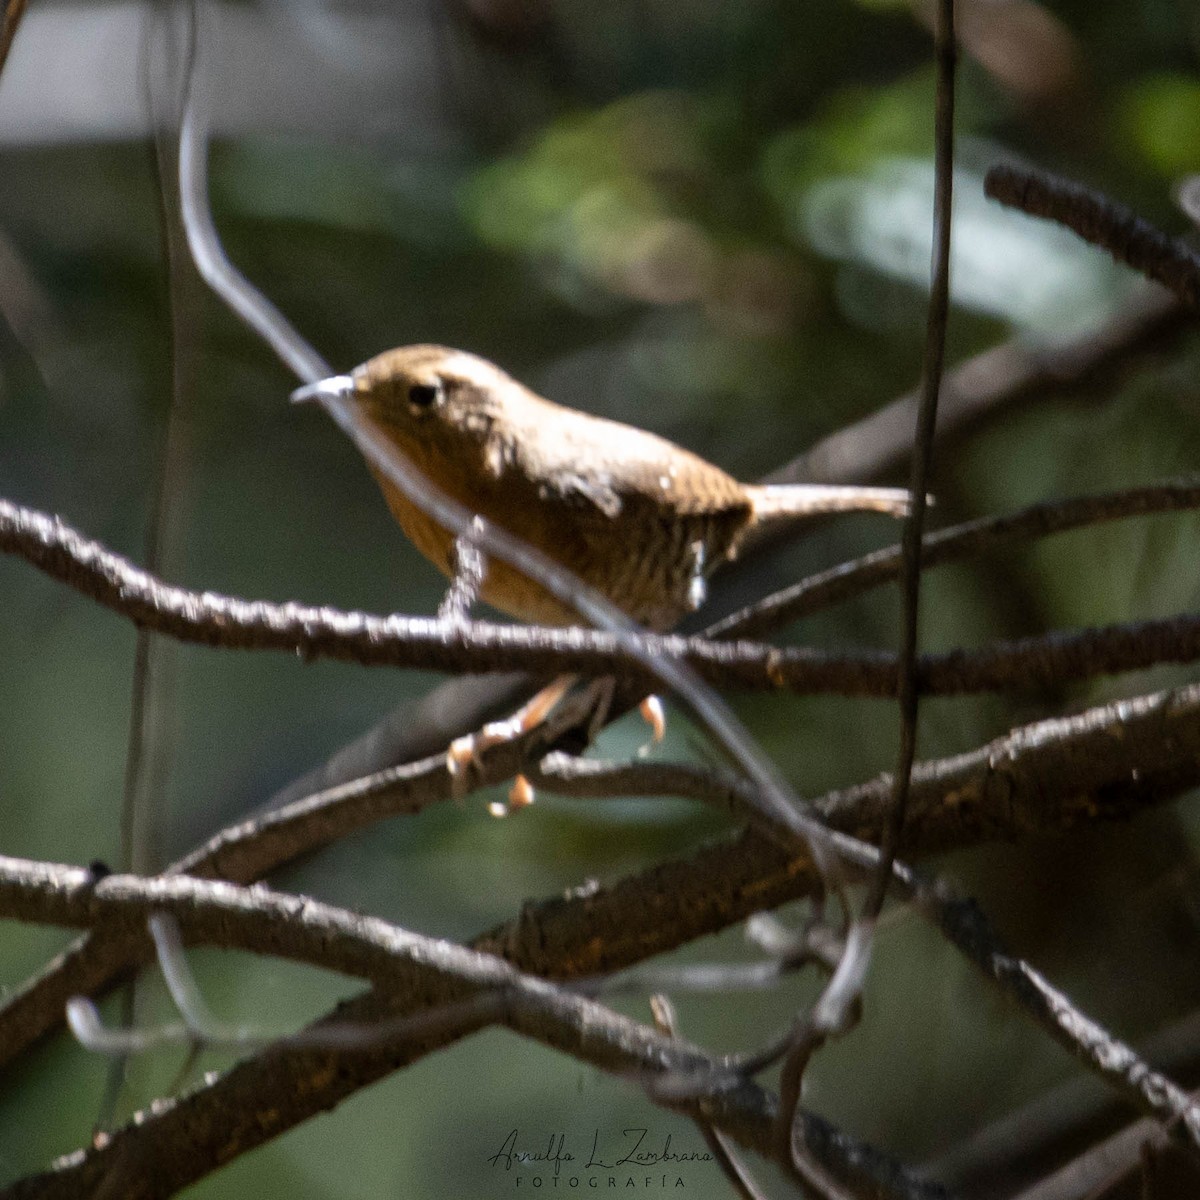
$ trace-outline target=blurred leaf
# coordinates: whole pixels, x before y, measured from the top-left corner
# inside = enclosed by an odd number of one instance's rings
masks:
[[[1119,115],[1126,134],[1147,162],[1162,175],[1171,178],[1200,170],[1200,76],[1194,74],[1160,73],[1150,75],[1131,84],[1122,98]]]
[[[828,100],[815,118],[776,137],[766,148],[762,160],[762,177],[768,193],[785,209],[795,193],[829,176],[849,175],[864,171],[881,158],[905,155],[931,155],[933,150],[931,115],[934,93],[933,75],[923,69],[887,87],[849,87]]]
[[[1132,276],[1067,232],[1051,224],[1011,212],[983,198],[982,178],[964,169],[955,172],[952,297],[956,304],[1005,319],[1045,340],[1077,336],[1112,314],[1125,294]],[[791,197],[791,212],[796,232],[821,253],[841,261],[861,264],[881,274],[924,289],[927,285],[932,242],[933,170],[929,161],[892,159],[876,162],[866,177],[831,178]],[[889,317],[882,311],[877,319],[886,325]],[[870,323],[871,313],[859,313]]]

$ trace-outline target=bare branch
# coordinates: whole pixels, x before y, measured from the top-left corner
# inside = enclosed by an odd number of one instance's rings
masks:
[[[1010,840],[1125,817],[1200,784],[1200,684],[1025,725],[967,754],[916,764],[902,852],[922,856],[997,839]],[[528,905],[519,921],[482,934],[474,944],[537,974],[579,978],[621,969],[794,899],[815,894],[819,882],[807,857],[786,852],[764,833],[753,829],[589,893]],[[358,827],[446,800],[451,789],[443,755],[389,770],[362,782],[332,789],[230,828],[173,866],[174,870],[247,882]],[[132,965],[147,961],[153,953],[144,932],[125,940],[95,935],[70,947],[0,1007],[0,1065],[59,1025],[66,1000],[74,994],[97,995]],[[675,795],[745,812],[748,784],[731,773],[660,762],[602,763],[552,756],[531,776],[542,789],[578,796]],[[889,775],[816,799],[812,806],[831,827],[871,840],[877,838],[889,802]],[[481,764],[484,782],[507,778],[516,769],[524,746],[532,759],[546,743],[531,742],[488,749]],[[554,736],[554,728],[529,737]]]
[[[766,1200],[746,1166],[741,1162],[728,1140],[708,1122],[700,1120],[696,1124],[709,1147],[718,1165],[729,1181],[736,1195],[743,1200]],[[653,994],[649,999],[655,1025],[658,1030],[673,1039],[679,1036],[676,1013],[668,996],[664,994]]]
[[[920,907],[983,974],[1019,1003],[1027,1014],[1138,1107],[1168,1123],[1183,1122],[1174,1127],[1193,1142],[1200,1133],[1200,1118],[1184,1093],[1164,1077],[1150,1069],[1135,1053],[1085,1016],[1026,963],[1005,954],[979,912],[969,903],[949,898],[923,884],[899,864],[892,875],[897,887]],[[286,1119],[277,1108],[280,1058],[276,1055],[244,1065],[231,1072],[215,1113],[227,1112],[242,1103],[250,1106],[245,1110],[261,1114],[263,1088],[273,1096],[271,1134],[258,1125],[250,1134],[254,1145],[312,1112],[328,1106],[367,1079],[353,1084],[347,1068],[330,1069],[326,1060],[322,1087],[305,1075],[302,1088],[286,1085]],[[559,973],[576,973],[582,947],[578,942],[574,959],[546,918],[544,904],[541,913],[527,909],[511,937],[501,936],[494,948],[503,950],[508,958],[518,960],[519,934],[536,932],[537,958],[548,952],[558,957]],[[1131,733],[1130,742],[1137,742],[1137,721],[1170,715],[1174,702],[1200,704],[1200,689],[1185,689],[1179,693],[1150,698],[1137,705],[1114,705],[1106,723],[1095,713],[1082,726]],[[650,928],[672,927],[663,900],[686,907],[695,903],[695,896],[677,896],[660,866],[652,872],[658,903],[643,895],[638,911],[643,917],[635,958],[654,952],[646,936]],[[583,921],[586,950],[594,956],[606,933],[599,893],[556,902],[561,906],[574,904]],[[778,871],[792,880],[803,871],[803,863],[784,859]],[[756,877],[752,906],[757,909],[772,903]],[[166,1136],[164,1122],[174,1109],[145,1124],[161,1138]],[[186,1137],[194,1139],[197,1126],[195,1112],[188,1110]],[[1045,746],[1034,732],[1028,750],[1035,754]],[[1152,738],[1156,750],[1171,743],[1160,736]],[[745,905],[751,888],[741,888],[740,904]],[[919,794],[920,776],[914,776],[914,800]],[[288,1067],[306,1069],[306,1063],[293,1061]],[[376,1062],[374,1078],[387,1069]],[[750,849],[743,837],[740,858]],[[705,1116],[724,1124],[706,1107]],[[625,914],[626,934],[634,922]],[[809,882],[817,883],[809,863]],[[343,1007],[338,1016],[344,1021],[348,1015]],[[779,854],[779,848],[768,842],[767,847]],[[723,1125],[727,1131],[739,1136],[736,1129]],[[229,1129],[222,1127],[221,1136],[229,1137]],[[1196,753],[1189,754],[1195,770]],[[0,904],[6,899],[0,885]],[[183,1104],[202,1100],[194,1096]],[[173,881],[155,881],[163,886]],[[1195,737],[1194,711],[1191,722]]]
[[[418,762],[388,769],[348,784],[324,790],[227,828],[167,868],[167,873],[250,884],[285,863],[365,826],[398,815],[410,815],[451,798],[454,789],[444,752]],[[66,1000],[77,994],[96,995],[153,956],[153,947],[141,930],[126,935],[110,931],[85,935],[55,957],[42,971],[8,996],[0,1012],[0,1065],[58,1026]],[[492,747],[480,755],[475,778],[481,786],[511,778],[527,755],[536,757],[568,727],[586,717],[581,700],[571,698],[544,724],[518,740]]]
[[[27,0],[4,0],[3,16],[0,22],[0,72],[2,72],[14,40],[27,6]]]
[[[962,435],[989,418],[1052,395],[1081,394],[1089,398],[1110,394],[1114,382],[1134,360],[1157,352],[1192,324],[1191,312],[1164,290],[1149,286],[1106,325],[1064,345],[1038,347],[1019,337],[972,357],[952,370],[946,378],[938,425],[938,443]],[[769,482],[806,481],[848,483],[877,479],[902,468],[910,453],[919,394],[910,392],[853,424],[831,434],[767,477]]]
[[[971,1195],[985,1183],[1015,1197],[1078,1158],[1081,1165],[1106,1160],[1115,1165],[1123,1145],[1118,1135],[1111,1142],[1112,1150],[1080,1154],[1080,1147],[1103,1147],[1111,1136],[1129,1124],[1125,1107],[1110,1092],[1097,1090],[1089,1078],[1077,1077],[1067,1080],[969,1134],[967,1138],[921,1166],[923,1171]],[[1138,1047],[1143,1057],[1190,1088],[1195,1088],[1200,1070],[1200,1012],[1195,1011],[1144,1039]],[[1134,1147],[1153,1132],[1161,1142],[1162,1134],[1156,1123],[1144,1118],[1134,1124],[1140,1126],[1140,1138],[1126,1144]]]
[[[995,839],[1011,839],[1064,831],[1100,820],[1118,820],[1200,784],[1200,683],[1186,687],[1102,705],[1072,716],[1045,720],[1018,728],[966,754],[916,764],[902,853],[924,856]],[[483,935],[472,944],[498,952],[539,975],[590,975],[612,971],[744,920],[754,912],[813,894],[817,881],[804,857],[790,855],[753,829],[581,895],[529,905],[520,919]],[[728,806],[730,789],[741,785],[727,775],[685,765],[640,762],[590,767],[586,776],[560,770],[564,759],[545,760],[539,786],[569,794],[600,795],[605,787],[619,794],[682,795]],[[812,805],[831,826],[873,841],[886,814],[892,780],[887,775],[816,799]]]
[[[902,636],[898,667],[897,694],[901,727],[894,775],[891,811],[882,831],[879,872],[871,884],[862,915],[873,926],[885,902],[906,814],[918,733],[920,682],[918,659],[923,535],[949,315],[953,180],[956,43],[954,0],[939,0],[935,7],[934,49],[936,78],[935,133],[934,228],[930,299],[923,359],[921,399],[917,416],[909,489],[912,507],[903,529],[901,583],[902,611]],[[797,1075],[812,1051],[805,1049]],[[796,1079],[796,1103],[799,1099],[799,1083]]]
[[[278,604],[193,592],[162,582],[53,517],[0,499],[0,552],[15,554],[137,624],[189,642],[232,649],[271,650],[369,665],[481,672],[523,669],[545,675],[573,672],[612,676],[651,689],[659,677],[644,664],[647,657],[684,662],[706,681],[724,687],[886,697],[896,693],[896,656],[885,652],[833,654],[805,648],[782,648],[751,642],[712,642],[703,637],[440,621],[429,618],[375,615],[288,603]],[[921,691],[944,695],[1048,685],[1168,663],[1193,662],[1200,656],[1200,617],[1186,616],[1050,634],[918,658]]]
[[[763,1150],[775,1106],[769,1094],[730,1073],[695,1048],[641,1026],[590,1001],[523,974],[498,959],[305,898],[182,877],[148,879],[116,875],[98,881],[86,870],[0,857],[0,910],[9,918],[75,926],[99,925],[126,932],[160,912],[176,920],[186,941],[271,954],[375,981],[390,991],[390,1004],[405,1002],[417,1010],[436,1009],[482,992],[503,994],[503,1011],[491,1013],[514,1031],[616,1074],[707,1073],[713,1084],[703,1099],[675,1098],[670,1107],[715,1122],[750,1147]],[[254,1132],[242,1129],[242,1151],[280,1131],[281,1110],[237,1109],[224,1103],[223,1129],[197,1122],[196,1108],[221,1092],[212,1085],[180,1102],[161,1104],[121,1131],[0,1194],[17,1198],[90,1195],[114,1167],[123,1170],[126,1197],[166,1197],[227,1159],[232,1126],[254,1125]],[[444,1029],[364,1054],[280,1043],[254,1061],[258,1066],[304,1065],[346,1057],[346,1068],[327,1072],[324,1085],[344,1088],[358,1065],[366,1074],[387,1072],[401,1055],[418,1053],[432,1041],[449,1041],[473,1030],[487,1019],[452,1030]],[[913,1198],[940,1195],[870,1149],[839,1137],[813,1137],[812,1152],[833,1171],[878,1196]],[[190,1122],[185,1142],[171,1143],[181,1132],[181,1119]],[[345,1007],[362,1016],[363,1000]],[[304,1108],[308,1097],[292,1096]]]
[[[1041,171],[1004,164],[992,167],[985,176],[985,193],[991,198],[1035,216],[1049,218],[1070,229],[1086,241],[1106,250],[1116,259],[1166,287],[1192,309],[1200,308],[1200,255],[1190,245],[1159,230],[1126,207],[1081,184]]]
[[[1200,1108],[1184,1090],[1148,1065],[1136,1052],[1074,1006],[1070,999],[1025,961],[1006,953],[974,901],[949,899],[931,904],[928,890],[917,901],[946,936],[983,975],[998,986],[1033,1021],[1091,1071],[1110,1085],[1137,1109],[1153,1117],[1191,1148],[1200,1148]]]
[[[916,768],[907,837],[933,851],[987,836],[1065,827],[1100,816],[1117,816],[1150,799],[1195,784],[1200,767],[1200,686],[1097,708],[1077,717],[1037,723],[972,754]],[[477,940],[477,947],[500,953],[523,969],[564,976],[594,974],[633,962],[807,892],[819,883],[809,861],[789,856],[764,836],[749,832],[678,862],[662,864],[616,885],[528,907],[518,922]],[[969,908],[945,908],[945,927],[989,976],[1016,991],[1041,1022],[1095,1066],[1100,1065],[1145,1107],[1155,1098],[1170,1111],[1179,1093],[1074,1011],[1026,965],[1003,955],[979,932],[978,917]],[[206,1091],[179,1120],[193,1133],[197,1122],[230,1122],[238,1104],[260,1113],[263,1090],[288,1099],[277,1125],[236,1132],[257,1144],[389,1069],[377,1060],[368,1078],[321,1057],[324,1088],[304,1091],[304,1113],[294,1109],[295,1087],[311,1088],[313,1063],[298,1052],[243,1064],[222,1081],[218,1099]],[[830,816],[865,829],[885,812],[891,783],[886,778],[827,798],[821,807]],[[387,1005],[369,998],[336,1014],[339,1021],[355,1020],[362,1011],[377,1019]],[[687,793],[699,790],[695,772],[691,770]],[[177,1125],[154,1126],[164,1135]],[[940,803],[945,795],[954,795],[954,805]],[[394,1066],[407,1057],[388,1058]]]
[[[751,832],[743,835],[736,847],[708,848],[685,863],[663,864],[611,889],[601,889],[578,900],[550,902],[524,912],[519,922],[493,932],[489,942],[508,957],[540,969],[546,953],[525,937],[530,933],[560,961],[565,957],[578,970],[581,950],[591,972],[611,969],[624,938],[627,953],[645,957],[663,947],[647,944],[649,925],[671,928],[673,936],[686,927],[696,936],[819,886],[810,865],[781,853],[772,859],[774,848]],[[1098,806],[1134,800],[1150,782],[1129,764],[1142,753],[1158,787],[1189,786],[1200,768],[1185,761],[1196,752],[1200,731],[1191,729],[1184,758],[1168,765],[1161,760],[1178,705],[1190,711],[1178,731],[1195,724],[1200,685],[1131,702],[1119,702],[1077,717],[1038,724],[980,752],[941,763],[942,784],[956,776],[963,787],[945,792],[974,809],[975,818],[1002,808],[1033,827],[1046,820],[1049,796],[1063,805],[1053,816],[1072,824],[1069,812],[1077,802]],[[972,904],[945,896],[896,864],[892,887],[910,898],[960,951],[1039,1025],[1141,1109],[1169,1123],[1183,1116],[1185,1138],[1200,1139],[1200,1115],[1179,1087],[1152,1071],[1135,1053],[1074,1008],[1068,999],[1027,964],[1005,953],[981,914]],[[929,780],[915,770],[908,836],[926,825],[920,797]],[[1042,769],[1009,774],[1010,758],[1027,756]],[[1098,759],[1109,757],[1110,786],[1096,788]],[[869,785],[882,807],[891,791],[886,778]],[[696,882],[723,869],[717,889]],[[630,915],[640,911],[649,917],[633,926]],[[576,920],[584,926],[573,938],[568,930]],[[1130,789],[1121,798],[1121,781]]]

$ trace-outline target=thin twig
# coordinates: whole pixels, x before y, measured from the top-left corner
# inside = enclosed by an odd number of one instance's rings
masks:
[[[1192,325],[1191,312],[1164,289],[1148,284],[1112,320],[1072,341],[1053,345],[1032,345],[1025,336],[1009,340],[966,360],[948,373],[943,390],[937,433],[939,445],[969,432],[990,419],[1053,396],[1074,395],[1093,403],[1109,395],[1136,361],[1158,353]],[[876,480],[902,469],[910,459],[919,392],[897,398],[864,418],[829,435],[768,476],[766,482],[816,482],[849,483]]]
[[[409,701],[329,759],[323,766],[294,780],[266,803],[265,808],[280,807],[296,800],[371,776],[398,763],[411,762],[432,754],[484,722],[512,711],[521,703],[523,675],[451,679],[415,703]],[[977,520],[925,536],[922,551],[923,569],[959,560],[1020,538],[1034,538],[1119,518],[1184,510],[1200,506],[1200,481],[1184,479],[1149,486],[1034,505],[1011,514]],[[817,574],[704,630],[705,637],[760,636],[784,624],[898,577],[902,556],[900,546],[893,546]],[[624,701],[610,712],[610,721],[629,708]]]
[[[1127,1115],[1119,1100],[1108,1091],[1097,1091],[1089,1077],[1074,1077],[1040,1094],[1018,1108],[994,1119],[922,1165],[929,1176],[947,1180],[970,1195],[996,1187],[1013,1196],[1031,1187],[1061,1165],[1075,1158],[1082,1146],[1104,1146],[1103,1138],[1127,1124]],[[1195,1010],[1140,1041],[1139,1050],[1145,1058],[1192,1090],[1200,1080],[1200,1011]],[[1154,1121],[1141,1119],[1141,1140],[1153,1132],[1162,1135]],[[1114,1148],[1109,1162],[1114,1162],[1119,1152]],[[1188,871],[1189,883],[1195,872]]]
[[[954,23],[954,0],[940,0],[936,6],[934,48],[936,71],[934,240],[931,289],[924,354],[921,403],[918,412],[909,489],[912,507],[904,526],[902,542],[902,641],[899,659],[898,700],[901,727],[893,785],[892,807],[880,845],[880,867],[864,905],[864,918],[873,923],[878,917],[887,894],[907,810],[918,732],[920,675],[918,662],[922,543],[949,313],[954,145],[955,69],[957,52]]]
[[[1148,1065],[1132,1047],[1118,1039],[1076,1007],[1065,993],[1061,992],[1028,963],[1006,952],[975,902],[938,896],[929,889],[914,886],[909,896],[982,974],[1018,1005],[1023,1013],[1085,1066],[1121,1094],[1133,1107],[1155,1118],[1192,1149],[1200,1149],[1200,1109],[1183,1089]],[[897,863],[897,876],[904,876],[904,869]]]
[[[171,42],[172,24],[161,4],[152,5],[142,38],[140,57],[144,99],[149,117],[169,311],[170,402],[155,454],[155,472],[143,551],[148,570],[158,576],[173,556],[190,447],[191,422],[189,388],[194,340],[189,334],[192,313],[185,311],[189,281],[195,281],[178,216],[176,154],[182,95],[168,96],[166,112],[155,86],[153,51],[159,33],[169,50],[179,49],[185,64],[194,50],[195,22],[185,23],[182,48]],[[149,630],[139,629],[135,647],[120,825],[120,869],[148,875],[159,868],[163,860],[162,802],[171,753],[170,688],[174,648]],[[96,1125],[100,1130],[110,1125],[126,1078],[126,1062],[114,1057]],[[130,1027],[136,1022],[137,984],[133,979],[122,996],[121,1024]]]
[[[934,43],[937,68],[935,190],[933,276],[925,353],[922,398],[918,413],[909,489],[911,507],[903,532],[903,633],[897,683],[901,724],[899,763],[895,774],[892,811],[883,831],[878,866],[860,919],[848,929],[842,958],[814,1007],[796,1023],[796,1033],[781,1072],[780,1109],[776,1138],[780,1157],[791,1156],[801,1170],[805,1158],[793,1144],[793,1129],[801,1098],[803,1075],[814,1054],[832,1036],[838,1035],[851,1023],[869,964],[873,930],[890,885],[907,806],[911,770],[915,759],[918,715],[918,622],[921,579],[921,552],[949,303],[950,238],[952,211],[954,82],[955,46],[953,0],[941,0]]]
[[[1193,309],[1200,309],[1200,253],[1183,241],[1166,234],[1125,207],[1085,185],[1042,171],[1004,164],[992,167],[985,176],[984,191],[991,198],[1035,216],[1052,219],[1072,230],[1084,240],[1108,251],[1114,258],[1171,290],[1178,298]]]
[[[1144,1118],[1094,1143],[1077,1156],[1034,1184],[1013,1194],[1013,1200],[1103,1200],[1108,1197],[1140,1195],[1145,1200],[1185,1193],[1153,1189],[1135,1191],[1129,1184],[1140,1172],[1146,1147],[1163,1146],[1166,1140],[1157,1122]]]
[[[725,1175],[734,1191],[743,1200],[766,1200],[746,1166],[741,1161],[727,1139],[707,1121],[697,1119],[695,1123],[708,1145],[719,1167]],[[667,995],[659,993],[650,996],[650,1005],[655,1025],[666,1036],[674,1038],[679,1036],[677,1018],[674,1007]]]

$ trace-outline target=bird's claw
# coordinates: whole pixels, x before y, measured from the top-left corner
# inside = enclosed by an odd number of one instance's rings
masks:
[[[645,722],[650,726],[653,740],[656,743],[661,742],[665,736],[666,724],[665,711],[661,699],[656,695],[649,695],[643,699],[639,705],[639,712]]]
[[[518,774],[515,778],[508,794],[507,803],[499,801],[493,801],[488,804],[488,811],[491,816],[498,818],[506,817],[511,811],[518,811],[534,803],[535,793],[533,786],[523,774]]]
[[[466,793],[470,769],[478,764],[480,755],[493,746],[513,741],[541,723],[569,689],[573,681],[572,676],[561,676],[545,687],[516,712],[506,719],[489,723],[476,733],[468,734],[454,740],[447,750],[446,765],[451,778],[451,795],[459,801]],[[523,776],[518,775],[510,792],[508,806],[494,804],[488,806],[493,815],[503,815],[508,809],[526,807],[533,801],[533,788]],[[497,806],[505,811],[496,813]]]
[[[452,796],[460,800],[466,791],[470,770],[479,764],[480,755],[493,746],[514,740],[526,730],[520,712],[504,720],[486,724],[480,731],[459,737],[452,741],[447,751],[446,764],[452,783]]]

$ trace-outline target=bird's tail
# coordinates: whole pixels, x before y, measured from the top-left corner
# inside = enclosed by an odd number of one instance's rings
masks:
[[[903,518],[910,510],[910,494],[906,489],[824,485],[756,485],[747,487],[757,524],[839,512],[864,511],[878,512]]]

